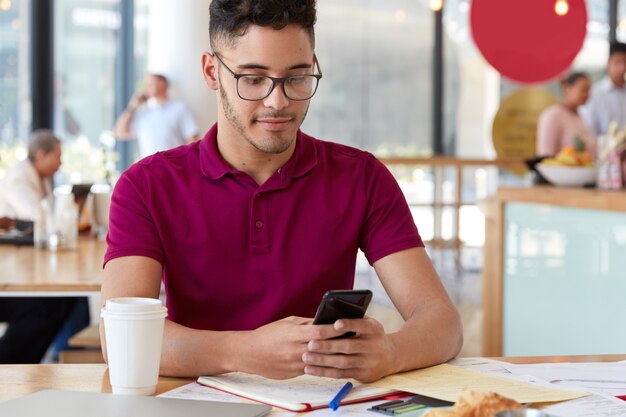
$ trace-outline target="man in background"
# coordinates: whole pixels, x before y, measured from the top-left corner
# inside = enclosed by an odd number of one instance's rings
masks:
[[[9,169],[3,181],[0,196],[0,217],[17,218],[25,220],[34,220],[38,215],[42,200],[52,195],[52,178],[61,165],[61,142],[50,130],[36,130],[31,137],[28,149],[28,158]]]
[[[626,72],[626,44],[617,42],[613,42],[610,46],[609,56],[607,66],[607,75],[592,88],[591,96],[585,105],[581,109],[581,116],[590,129],[597,135],[602,135],[607,133],[609,125],[613,120],[617,123],[620,130],[626,128],[626,82],[625,78]]]
[[[148,74],[145,80],[145,90],[134,94],[127,107],[116,122],[114,130],[116,137],[121,140],[128,140],[136,138],[138,142],[140,158],[192,142],[199,138],[199,131],[191,113],[185,104],[180,101],[169,99],[168,94],[169,82],[162,74]]]
[[[57,334],[63,326],[66,319],[75,302],[75,298],[55,297],[0,297],[0,322],[6,322],[8,327],[0,339],[0,363],[39,363]],[[52,177],[61,165],[61,142],[50,130],[37,130],[32,133],[28,149],[28,158],[9,169],[0,186],[0,218],[4,218],[8,227],[12,219],[37,220],[42,200],[51,196],[52,190]]]

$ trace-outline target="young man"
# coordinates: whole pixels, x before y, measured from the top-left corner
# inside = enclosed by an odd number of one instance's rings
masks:
[[[615,42],[610,45],[609,57],[607,65],[607,75],[593,87],[590,97],[586,104],[580,109],[582,118],[592,131],[597,135],[602,135],[607,133],[609,125],[612,121],[617,122],[619,130],[626,128],[626,83],[625,79],[626,71],[626,44]]]
[[[185,104],[181,101],[170,99],[168,95],[169,83],[165,76],[158,74],[148,74],[145,78],[145,91],[138,92],[133,96],[128,105],[116,122],[114,130],[117,138],[121,140],[128,140],[136,138],[138,142],[140,158],[148,156],[157,152],[166,150],[189,143],[199,138],[198,129],[191,113]]]
[[[161,368],[163,375],[182,376],[242,371],[274,378],[288,378],[303,374],[372,381],[389,374],[439,363],[456,356],[463,341],[458,315],[429,260],[400,189],[388,170],[368,152],[314,139],[299,130],[322,73],[314,53],[315,0],[288,2],[273,0],[214,0],[211,5],[210,39],[213,52],[201,57],[206,84],[217,92],[218,121],[200,142],[151,157],[128,169],[116,186],[112,201],[102,300],[119,296],[158,297],[162,277],[165,287],[169,315],[165,327]],[[353,288],[357,249],[362,249],[406,322],[400,331],[388,335],[375,319],[339,320],[333,325],[313,325],[311,319],[325,290]],[[345,339],[331,339],[350,330],[359,336]]]

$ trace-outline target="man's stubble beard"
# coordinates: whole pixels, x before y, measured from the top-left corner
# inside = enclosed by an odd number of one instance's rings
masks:
[[[293,137],[287,138],[282,136],[286,134],[278,131],[274,134],[268,132],[269,137],[254,139],[249,136],[246,132],[245,127],[229,100],[225,91],[220,82],[219,87],[220,97],[225,117],[235,128],[244,140],[256,149],[262,152],[272,154],[279,154],[285,152],[292,144],[297,136],[294,133]],[[308,111],[308,105],[301,119],[297,123],[298,127],[302,124]],[[285,114],[276,112],[265,115],[270,117],[285,116]],[[290,117],[297,117],[293,114],[289,114]]]

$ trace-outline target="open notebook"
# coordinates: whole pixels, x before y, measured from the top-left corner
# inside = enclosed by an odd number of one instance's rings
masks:
[[[342,380],[304,375],[299,377],[285,380],[274,380],[255,375],[243,373],[229,373],[216,376],[202,376],[198,378],[197,383],[246,398],[291,411],[299,412],[328,407],[330,401],[343,386],[346,381]],[[389,395],[398,394],[398,391],[366,385],[352,380],[354,387],[340,404],[347,404],[383,398]]]

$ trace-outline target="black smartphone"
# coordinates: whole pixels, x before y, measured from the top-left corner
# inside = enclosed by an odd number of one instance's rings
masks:
[[[372,292],[369,290],[332,290],[325,293],[318,308],[314,319],[313,324],[333,324],[336,320],[344,318],[350,319],[363,318],[372,297]],[[348,332],[343,335],[337,337],[339,338],[355,336],[355,332]]]

